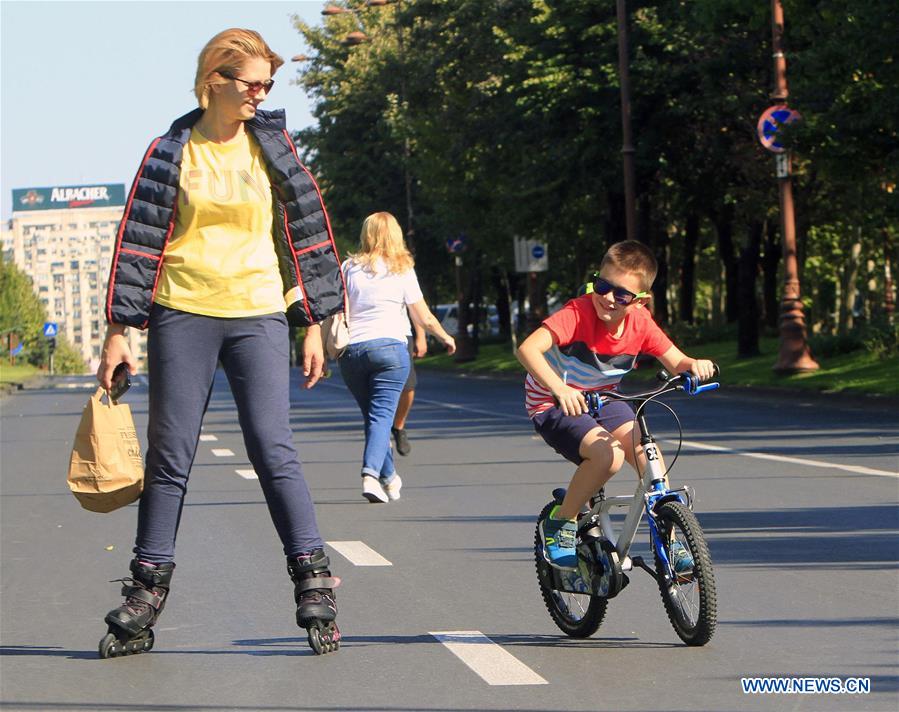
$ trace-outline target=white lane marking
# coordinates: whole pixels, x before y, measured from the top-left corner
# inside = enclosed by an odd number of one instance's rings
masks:
[[[829,462],[752,452],[684,440],[683,445],[688,447],[728,453],[758,459],[769,460],[814,467],[819,467],[843,470],[852,473],[899,478],[899,472],[893,472],[860,466],[844,465]],[[531,419],[515,413],[502,413],[455,404],[421,398],[416,398],[417,402],[430,404],[454,410],[468,411],[505,419]],[[662,442],[677,444],[677,441],[668,440]],[[332,387],[339,388],[336,384],[326,384]]]
[[[217,457],[233,457],[235,453],[231,450],[226,448],[213,448],[210,452]]]
[[[522,663],[507,651],[479,631],[445,631],[428,633],[440,642],[489,685],[540,685],[549,684],[546,680]]]
[[[361,541],[328,541],[327,544],[356,566],[392,566],[391,562]]]
[[[415,398],[418,403],[425,403],[453,410],[461,410],[504,419],[512,419],[530,420],[527,416],[519,413],[509,412],[505,413],[501,412],[482,409],[434,400],[423,398]],[[328,387],[346,390],[345,386],[320,381],[321,384]],[[521,409],[524,410],[523,399]]]
[[[245,479],[251,480],[254,479],[258,479],[258,475],[256,474],[254,470],[238,469],[234,471],[240,476]]]
[[[752,458],[820,468],[828,468],[841,470],[854,473],[861,474],[899,478],[899,472],[893,472],[860,466],[846,465],[822,461],[754,452],[684,440],[682,445],[697,449],[734,454]],[[677,445],[677,440],[665,440],[665,442]]]
[[[210,434],[201,434],[199,437],[200,442],[204,442],[217,441],[218,439],[216,435]]]

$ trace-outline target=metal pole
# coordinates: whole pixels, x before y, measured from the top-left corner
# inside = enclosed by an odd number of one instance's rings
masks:
[[[402,2],[398,2],[398,8],[394,10],[393,23],[397,36],[398,51],[401,64],[400,81],[400,89],[401,93],[400,100],[402,106],[404,143],[403,148],[403,159],[406,217],[406,241],[408,249],[414,254],[415,250],[412,196],[412,177],[410,171],[411,143],[408,134],[409,123],[408,109],[406,105],[407,90],[406,81],[406,72],[403,31],[395,13],[403,11]]]
[[[788,152],[777,156],[777,176],[779,192],[784,269],[783,292],[780,309],[780,346],[778,359],[773,368],[776,372],[789,373],[818,370],[819,366],[811,356],[807,342],[807,332],[801,300],[798,268],[790,156]],[[772,0],[772,46],[774,63],[775,89],[771,97],[779,102],[785,103],[789,94],[786,77],[786,61],[783,49],[784,25],[783,9],[781,0]]]
[[[629,77],[627,19],[627,14],[625,0],[617,0],[618,55],[622,124],[622,146],[625,199],[625,213],[627,240],[636,239],[636,198],[634,156],[635,150],[632,143],[631,128],[630,82]]]

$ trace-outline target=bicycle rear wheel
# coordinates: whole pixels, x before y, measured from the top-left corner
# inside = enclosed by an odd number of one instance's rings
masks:
[[[543,600],[553,621],[568,637],[579,638],[588,637],[597,631],[604,617],[607,606],[607,599],[587,593],[577,593],[561,590],[557,587],[553,569],[543,556],[543,549],[539,529],[539,522],[548,516],[555,503],[550,501],[541,512],[538,520],[538,528],[535,532],[535,559],[538,582]]]
[[[669,619],[676,633],[688,646],[702,646],[712,638],[717,622],[717,605],[716,588],[712,562],[702,530],[693,512],[682,503],[673,501],[662,504],[656,512],[660,540],[665,543],[667,559],[671,562],[670,545],[676,541],[689,551],[694,563],[691,571],[678,574],[666,567],[656,551],[654,552],[658,586]]]

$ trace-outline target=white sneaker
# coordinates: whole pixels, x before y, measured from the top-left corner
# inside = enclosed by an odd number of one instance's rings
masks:
[[[362,476],[363,484],[362,495],[371,503],[388,503],[388,496],[378,479],[370,476]]]
[[[400,491],[402,487],[402,478],[398,474],[387,484],[382,483],[383,489],[390,500],[393,501],[399,500],[401,496]]]

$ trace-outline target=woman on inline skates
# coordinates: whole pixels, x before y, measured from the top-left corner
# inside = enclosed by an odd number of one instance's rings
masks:
[[[135,554],[122,590],[126,602],[106,616],[109,631],[99,644],[102,658],[152,649],[154,625],[168,598],[174,563],[175,540],[190,471],[218,362],[223,366],[235,399],[248,455],[257,474],[294,583],[298,625],[306,628],[316,654],[338,649],[334,587],[311,499],[289,428],[289,324],[308,327],[303,349],[303,372],[311,389],[323,372],[320,320],[343,309],[344,289],[328,220],[316,183],[300,161],[285,127],[284,112],[258,109],[275,85],[272,76],[284,62],[254,30],[228,29],[213,37],[200,52],[194,90],[200,107],[176,120],[165,134],[151,142],[134,181],[119,229],[108,289],[107,312],[108,328],[97,378],[109,390],[114,369],[123,362],[133,373],[138,369],[125,337],[128,327],[148,328],[149,416],[145,485],[139,506]]]

